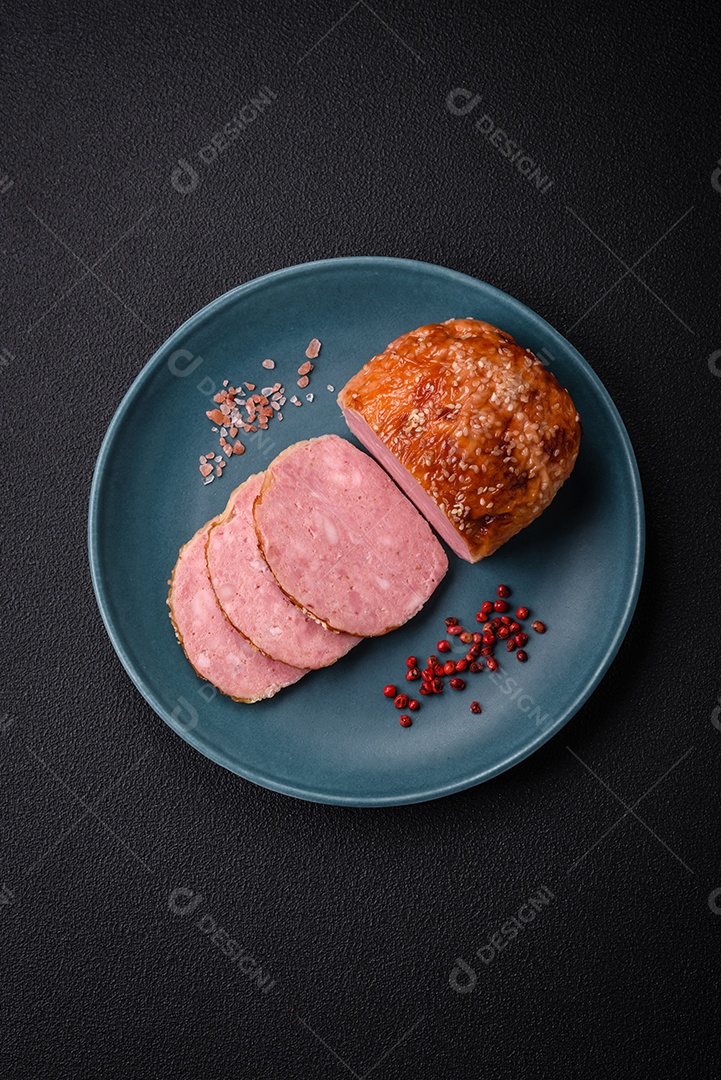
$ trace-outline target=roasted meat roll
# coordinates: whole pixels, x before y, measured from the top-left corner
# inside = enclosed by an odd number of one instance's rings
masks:
[[[578,454],[581,432],[580,419],[570,396],[534,354],[518,345],[510,335],[487,323],[471,319],[451,319],[443,323],[427,325],[399,337],[354,375],[337,397],[350,430],[378,460],[458,556],[473,563],[489,555],[541,514],[571,473]]]

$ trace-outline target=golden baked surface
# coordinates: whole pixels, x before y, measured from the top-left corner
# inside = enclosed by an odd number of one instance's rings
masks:
[[[531,352],[518,346],[511,336],[485,322],[468,319],[452,319],[440,324],[427,325],[401,336],[353,376],[338,396],[342,408],[356,411],[440,508],[467,546],[471,562],[489,555],[543,511],[572,471],[578,452],[581,433],[579,418],[569,394]]]

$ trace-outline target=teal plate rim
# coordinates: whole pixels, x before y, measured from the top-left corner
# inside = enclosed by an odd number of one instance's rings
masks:
[[[105,433],[96,462],[90,490],[88,517],[88,550],[92,584],[100,614],[115,652],[134,685],[156,714],[183,739],[206,757],[230,772],[265,788],[303,800],[330,805],[361,807],[399,806],[434,800],[471,788],[491,779],[526,759],[558,733],[589,699],[610,667],[628,631],[637,603],[643,575],[645,551],[645,520],[642,488],[637,462],[626,428],[613,400],[595,371],[573,345],[549,323],[525,304],[494,286],[459,271],[425,261],[383,256],[345,256],[296,264],[247,281],[220,295],[184,321],[160,346],[142,368],[122,399]],[[242,769],[223,752],[209,745],[172,718],[156,695],[150,682],[132,663],[108,612],[98,562],[99,501],[105,472],[116,432],[152,373],[191,328],[230,301],[246,292],[281,279],[300,275],[310,268],[372,266],[388,268],[416,267],[468,284],[480,285],[491,294],[523,315],[564,348],[581,367],[605,405],[612,420],[632,478],[636,541],[632,582],[625,604],[616,623],[616,631],[592,676],[551,725],[506,758],[461,780],[421,791],[395,795],[344,796],[314,791],[265,776],[250,767]]]

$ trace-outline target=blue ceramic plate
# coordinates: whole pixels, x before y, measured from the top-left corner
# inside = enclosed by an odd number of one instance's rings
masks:
[[[117,410],[103,443],[94,473],[89,512],[89,553],[95,594],[113,646],[136,687],[159,716],[203,755],[259,785],[308,800],[358,806],[398,805],[441,797],[484,781],[524,759],[569,721],[602,679],[627,631],[640,587],[644,541],[642,494],[634,454],[618,411],[597,376],[574,348],[536,313],[492,286],[436,265],[374,257],[328,260],[289,268],[247,283],[218,298],[180,327],[145,366]],[[332,431],[349,438],[335,394],[365,361],[406,330],[451,317],[475,317],[499,326],[542,357],[573,398],[582,419],[584,437],[575,471],[547,512],[492,557],[473,566],[451,555],[449,573],[421,613],[398,632],[363,643],[331,668],[311,674],[267,701],[245,706],[222,696],[195,675],[175,638],[166,607],[167,582],[181,545],[208,519],[222,510],[232,489],[292,442]],[[498,582],[512,586],[514,607],[522,601],[549,626],[545,636],[533,635],[526,665],[500,651],[500,671],[472,676],[465,691],[424,699],[410,729],[401,728],[394,705],[380,693],[385,682],[404,684],[406,655],[434,653],[448,614],[471,622],[483,598],[493,598]],[[203,486],[197,458],[217,441],[205,414],[224,379],[264,386],[279,380],[293,392],[305,348],[313,336],[324,343],[312,377],[313,402],[283,407],[284,419],[229,462],[223,478]],[[468,709],[473,698],[483,703],[480,717]],[[277,361],[274,372],[261,368],[264,357]]]

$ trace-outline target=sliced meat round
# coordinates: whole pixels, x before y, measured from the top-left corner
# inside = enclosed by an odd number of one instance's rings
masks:
[[[296,667],[316,669],[328,666],[347,653],[361,638],[347,634],[332,632],[307,615],[288,598],[278,585],[259,549],[253,521],[253,504],[261,489],[264,477],[262,473],[250,477],[232,493],[226,511],[210,530],[206,556],[211,583],[221,607],[234,627],[265,655]]]
[[[419,611],[445,574],[448,565],[446,555],[424,519],[375,461],[338,436],[329,435],[295,444],[281,453],[269,466],[253,512],[260,549],[280,587],[292,601],[329,628],[361,636],[378,636],[403,624]]]
[[[239,701],[252,702],[273,696],[281,689],[299,680],[307,670],[288,666],[270,659],[258,652],[231,624],[219,606],[209,578],[205,556],[205,549],[210,529],[217,519],[213,519],[200,529],[181,550],[171,578],[167,603],[175,631],[189,661],[199,675],[213,684],[223,693]]]

